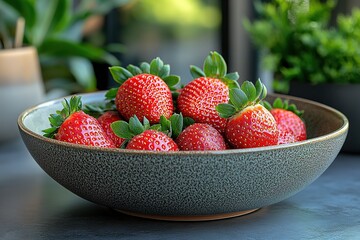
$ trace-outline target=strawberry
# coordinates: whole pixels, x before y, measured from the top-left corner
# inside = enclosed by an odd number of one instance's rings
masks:
[[[115,98],[116,107],[120,114],[128,121],[131,117],[135,115],[140,119],[147,118],[151,124],[158,123],[161,115],[169,119],[172,114],[174,107],[171,90],[174,90],[174,86],[177,85],[180,80],[179,76],[169,75],[170,71],[170,67],[168,64],[164,64],[160,58],[156,58],[149,63],[142,63],[140,68],[132,65],[130,65],[126,68],[115,66],[111,67],[110,71],[115,81],[120,84],[119,88],[111,89],[107,94],[107,98]]]
[[[92,146],[108,148],[115,148],[114,144],[108,137],[97,120],[97,119],[89,115],[82,111],[81,97],[72,96],[69,103],[66,99],[63,102],[63,108],[62,110],[50,115],[49,119],[51,127],[47,129],[43,130],[44,136],[66,142],[85,145]]]
[[[225,141],[223,137],[215,128],[208,124],[200,123],[196,123],[189,126],[176,138],[176,142],[179,148],[186,151],[197,150],[203,151],[208,150],[223,150],[227,149]]]
[[[138,135],[131,139],[126,148],[127,149],[141,150],[162,151],[179,151],[179,149],[177,145],[172,138],[168,137],[167,135],[162,132],[154,130],[145,130],[144,132]]]
[[[160,131],[161,126],[157,125],[152,126],[155,129],[150,129],[150,122],[144,116],[143,125],[139,120],[135,115],[130,118],[129,123],[125,121],[117,121],[112,123],[111,127],[115,134],[120,137],[126,139],[126,149],[144,150],[157,151],[179,151],[178,147],[174,140],[166,134]],[[162,116],[162,119],[167,119]]]
[[[294,103],[289,105],[288,100],[282,101],[279,97],[274,100],[272,107],[269,102],[264,102],[265,107],[269,110],[274,117],[277,123],[277,127],[279,131],[279,135],[278,144],[282,144],[291,143],[299,141],[306,140],[307,139],[306,128],[305,124],[301,118],[303,111],[299,111]]]
[[[228,119],[225,131],[225,135],[230,144],[235,148],[246,148],[259,147],[273,145],[277,145],[279,132],[278,131],[276,121],[270,112],[263,106],[259,102],[266,96],[267,92],[266,88],[259,79],[255,85],[248,81],[243,82],[240,89],[230,89],[230,101],[226,104],[220,104],[216,107],[221,116]]]
[[[226,119],[220,117],[215,108],[219,103],[227,103],[229,99],[229,89],[234,88],[239,88],[237,81],[239,77],[237,72],[233,73],[227,74],[227,68],[226,63],[220,54],[216,52],[210,52],[204,62],[203,70],[195,66],[190,66],[190,71],[194,79],[182,89],[177,100],[178,111],[182,112],[185,117],[190,117],[196,121],[194,122],[210,124],[220,132],[223,133],[226,125]]]
[[[117,148],[120,148],[125,139],[121,138],[114,134],[113,130],[111,128],[111,123],[121,120],[119,113],[116,111],[107,111],[104,113],[99,117],[97,119],[103,129],[107,135],[113,142]]]

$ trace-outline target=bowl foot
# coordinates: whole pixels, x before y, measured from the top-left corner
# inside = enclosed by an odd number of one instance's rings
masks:
[[[218,214],[208,215],[180,216],[169,216],[146,214],[134,212],[124,210],[114,209],[117,211],[124,214],[132,216],[150,219],[168,221],[207,221],[224,219],[242,216],[245,215],[252,213],[260,209],[261,208],[255,208],[257,209],[253,209],[242,211],[228,213]]]

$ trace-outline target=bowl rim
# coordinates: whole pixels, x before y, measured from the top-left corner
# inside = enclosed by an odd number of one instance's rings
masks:
[[[100,150],[105,152],[126,154],[149,155],[179,156],[202,155],[220,155],[250,153],[282,149],[286,149],[307,144],[320,142],[329,139],[337,137],[339,135],[347,133],[349,126],[349,122],[346,116],[335,108],[326,105],[312,100],[307,99],[283,94],[269,93],[268,96],[277,97],[284,99],[299,101],[322,108],[338,116],[343,122],[342,126],[330,133],[298,142],[286,144],[252,148],[234,149],[207,151],[176,151],[164,152],[158,151],[136,150],[113,148],[106,148],[91,146],[77,144],[59,141],[55,139],[48,138],[36,133],[25,126],[24,121],[25,118],[38,109],[47,107],[60,102],[65,98],[68,99],[73,95],[77,95],[83,98],[89,96],[107,92],[105,91],[96,91],[98,92],[86,93],[80,93],[50,100],[25,109],[18,117],[17,122],[19,129],[29,135],[43,141],[69,148],[76,148],[91,151],[98,151]]]

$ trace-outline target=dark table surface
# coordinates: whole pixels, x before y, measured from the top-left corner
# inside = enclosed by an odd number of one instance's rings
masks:
[[[323,175],[302,191],[282,202],[263,208],[256,212],[245,216],[222,220],[203,222],[171,222],[142,219],[121,214],[104,207],[99,206],[78,197],[61,186],[44,173],[29,154],[21,140],[17,139],[13,143],[0,143],[0,240],[15,239],[145,239],[302,239],[360,239],[360,155],[352,155],[341,153]]]

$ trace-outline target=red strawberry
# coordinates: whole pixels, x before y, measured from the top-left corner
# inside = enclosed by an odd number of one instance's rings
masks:
[[[126,148],[127,149],[143,150],[160,151],[179,151],[179,149],[177,145],[172,138],[168,137],[167,135],[162,132],[154,130],[145,130],[144,132],[136,136],[130,140]]]
[[[126,69],[121,67],[111,67],[110,70],[115,81],[117,81],[120,85],[120,86],[114,95],[114,90],[111,90],[109,95],[115,98],[116,107],[120,114],[128,121],[132,116],[136,115],[139,119],[143,119],[145,117],[152,123],[158,123],[161,115],[168,118],[172,115],[174,108],[171,91],[172,87],[178,83],[180,79],[178,76],[169,75],[170,67],[168,64],[164,65],[162,61],[158,58],[155,58],[150,64],[146,63],[142,63],[140,68],[130,65]]]
[[[206,123],[211,125],[216,128],[219,132],[223,133],[226,125],[226,119],[220,117],[215,108],[219,104],[228,102],[229,98],[229,89],[239,87],[237,82],[236,82],[239,76],[235,73],[226,74],[227,70],[227,67],[225,62],[221,55],[216,52],[211,52],[204,62],[204,70],[198,69],[200,68],[191,65],[191,74],[195,79],[188,84],[182,89],[177,101],[177,105],[178,109],[185,117],[189,117],[200,123]]]
[[[304,113],[298,110],[294,104],[289,105],[287,99],[283,102],[279,97],[273,101],[273,106],[266,102],[266,106],[274,117],[276,121],[279,132],[279,137],[278,144],[282,144],[291,143],[299,141],[305,140],[307,139],[306,128],[305,124],[300,117]]]
[[[121,120],[120,116],[117,111],[108,111],[104,113],[97,119],[105,132],[107,135],[113,142],[118,149],[126,139],[121,138],[116,135],[115,135],[110,126],[113,122]]]
[[[120,137],[126,139],[127,143],[126,149],[146,150],[155,151],[180,151],[177,145],[171,137],[160,131],[153,129],[149,129],[150,125],[149,121],[144,117],[143,125],[136,116],[130,118],[129,123],[122,121],[117,121],[112,123],[111,127],[115,134]],[[157,129],[161,129],[160,124],[152,126]],[[164,117],[161,118],[166,120]]]
[[[176,138],[176,142],[179,148],[186,151],[197,150],[203,151],[208,150],[223,150],[227,149],[226,144],[223,137],[215,128],[208,124],[196,123],[189,126]]]
[[[216,107],[222,117],[229,118],[228,121],[225,132],[225,136],[231,145],[236,148],[246,148],[259,147],[273,145],[277,145],[279,132],[278,133],[276,121],[269,111],[263,106],[259,104],[259,101],[265,97],[267,92],[265,86],[258,80],[255,87],[251,82],[246,81],[241,85],[241,89],[230,89],[230,104],[220,104]]]
[[[109,148],[115,148],[114,144],[108,137],[97,120],[97,119],[85,113],[81,109],[82,105],[80,97],[72,96],[69,103],[66,99],[63,103],[64,109],[59,111],[55,114],[51,114],[49,118],[51,128],[43,130],[44,136],[57,139],[58,140],[71,143],[100,147]]]

